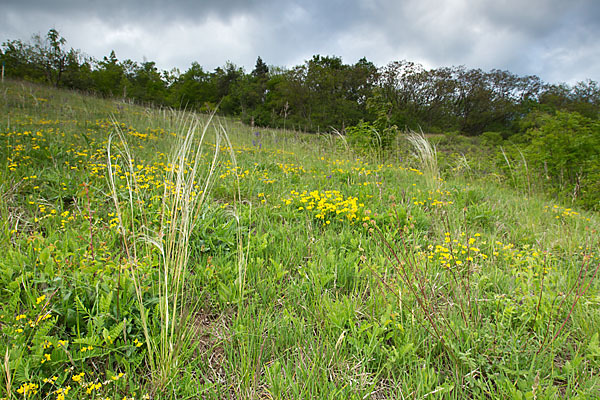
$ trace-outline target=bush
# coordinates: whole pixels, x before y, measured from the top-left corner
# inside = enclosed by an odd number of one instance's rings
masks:
[[[560,194],[567,195],[587,206],[593,208],[598,208],[600,197],[600,192],[593,187],[597,184],[592,177],[600,175],[600,122],[582,116],[575,112],[556,112],[554,116],[544,115],[539,117],[539,127],[531,128],[528,132],[532,139],[528,149],[529,156],[533,163],[546,177]]]
[[[501,144],[503,140],[503,135],[499,132],[483,132],[481,136],[481,139],[484,144],[491,146],[497,146]]]
[[[350,145],[359,150],[374,150],[378,152],[389,150],[394,142],[398,134],[398,130],[397,126],[392,124],[390,118],[390,114],[392,107],[391,103],[387,102],[384,98],[381,93],[376,91],[373,96],[367,100],[367,109],[371,114],[376,116],[375,121],[371,123],[361,120],[357,125],[348,127],[345,129]]]
[[[347,134],[349,144],[354,148],[360,150],[373,150],[380,151],[389,149],[397,135],[397,130],[396,126],[386,127],[379,129],[372,123],[361,121],[358,125],[347,127],[346,130],[346,136]]]

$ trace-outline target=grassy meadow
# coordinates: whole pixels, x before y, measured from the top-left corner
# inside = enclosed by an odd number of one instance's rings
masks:
[[[432,159],[402,138],[386,157],[356,154],[341,137],[248,127],[235,120],[150,108],[7,80],[0,87],[0,399],[224,399],[420,399],[507,398],[511,399],[600,398],[600,217],[553,201],[525,185],[513,185],[515,175],[505,175],[491,159],[492,148],[471,146],[473,150],[459,157],[449,137],[437,137],[437,155]]]

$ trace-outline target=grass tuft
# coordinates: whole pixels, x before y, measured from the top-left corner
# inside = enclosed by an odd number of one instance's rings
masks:
[[[190,114],[174,113],[179,134],[169,157],[159,215],[148,215],[145,209],[144,190],[136,178],[136,168],[135,159],[120,124],[113,119],[116,136],[120,142],[118,157],[114,158],[124,163],[121,169],[113,160],[113,137],[108,140],[108,177],[127,261],[128,269],[135,287],[141,322],[146,340],[148,359],[155,390],[161,390],[172,381],[189,356],[192,339],[195,335],[195,326],[191,321],[196,307],[186,294],[186,281],[188,273],[190,240],[195,225],[211,189],[222,140],[226,135],[225,129],[213,129],[214,145],[208,165],[204,163],[203,153],[207,151],[207,137],[212,121],[212,116],[204,123]],[[150,291],[157,294],[158,300],[156,319],[151,321],[148,314],[155,311],[149,309],[144,298],[148,285]],[[148,261],[154,253],[153,249],[158,251],[159,262],[150,264],[151,268],[157,268],[155,276],[157,280],[148,282]],[[126,188],[124,192],[117,186],[117,174],[125,172]],[[159,221],[159,231],[152,231],[152,220]]]
[[[437,189],[440,181],[440,177],[437,159],[437,148],[427,140],[422,132],[418,133],[412,130],[407,133],[407,139],[413,148],[413,154],[419,160],[421,171],[423,172],[427,185],[431,189]]]

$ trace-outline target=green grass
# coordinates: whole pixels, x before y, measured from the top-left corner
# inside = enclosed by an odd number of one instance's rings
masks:
[[[486,156],[494,149],[459,146],[443,137],[436,143],[440,179],[434,184],[402,140],[388,159],[356,157],[340,138],[247,127],[232,119],[214,119],[208,127],[195,173],[191,153],[178,169],[189,195],[206,197],[178,210],[172,162],[185,115],[9,81],[0,87],[0,229],[0,398],[294,398],[516,398],[596,398],[600,396],[600,301],[597,271],[600,260],[598,215],[553,202],[528,185],[517,186]],[[182,246],[173,253],[181,279],[172,290],[165,290],[165,246],[169,240]],[[111,119],[117,120],[132,157],[112,151],[113,168],[108,168],[109,137],[117,132]],[[216,140],[225,131],[231,143]],[[209,124],[207,116],[197,116],[202,124]],[[167,219],[192,210],[182,219]]]

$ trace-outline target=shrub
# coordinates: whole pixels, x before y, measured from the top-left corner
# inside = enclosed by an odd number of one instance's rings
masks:
[[[484,144],[491,146],[497,146],[501,144],[503,140],[503,135],[499,132],[483,132],[481,136],[481,139]]]
[[[600,122],[582,116],[574,112],[557,112],[552,116],[544,115],[539,117],[538,127],[531,128],[528,132],[532,138],[528,151],[529,156],[533,163],[546,177],[559,193],[571,195],[572,199],[579,201],[593,208],[597,208],[600,200],[600,193],[593,189],[594,181],[591,177],[596,176],[600,173]]]
[[[395,126],[383,128],[382,130],[378,129],[374,124],[362,121],[357,125],[345,128],[349,144],[355,149],[360,151],[369,150],[373,150],[377,151],[386,150],[390,148],[397,134],[397,129]]]
[[[384,100],[381,94],[375,92],[375,95],[367,100],[367,109],[376,116],[375,122],[371,123],[361,120],[357,125],[348,127],[345,130],[351,146],[359,151],[370,150],[374,150],[378,152],[389,150],[394,142],[398,134],[398,127],[390,122],[390,112],[392,105]]]

